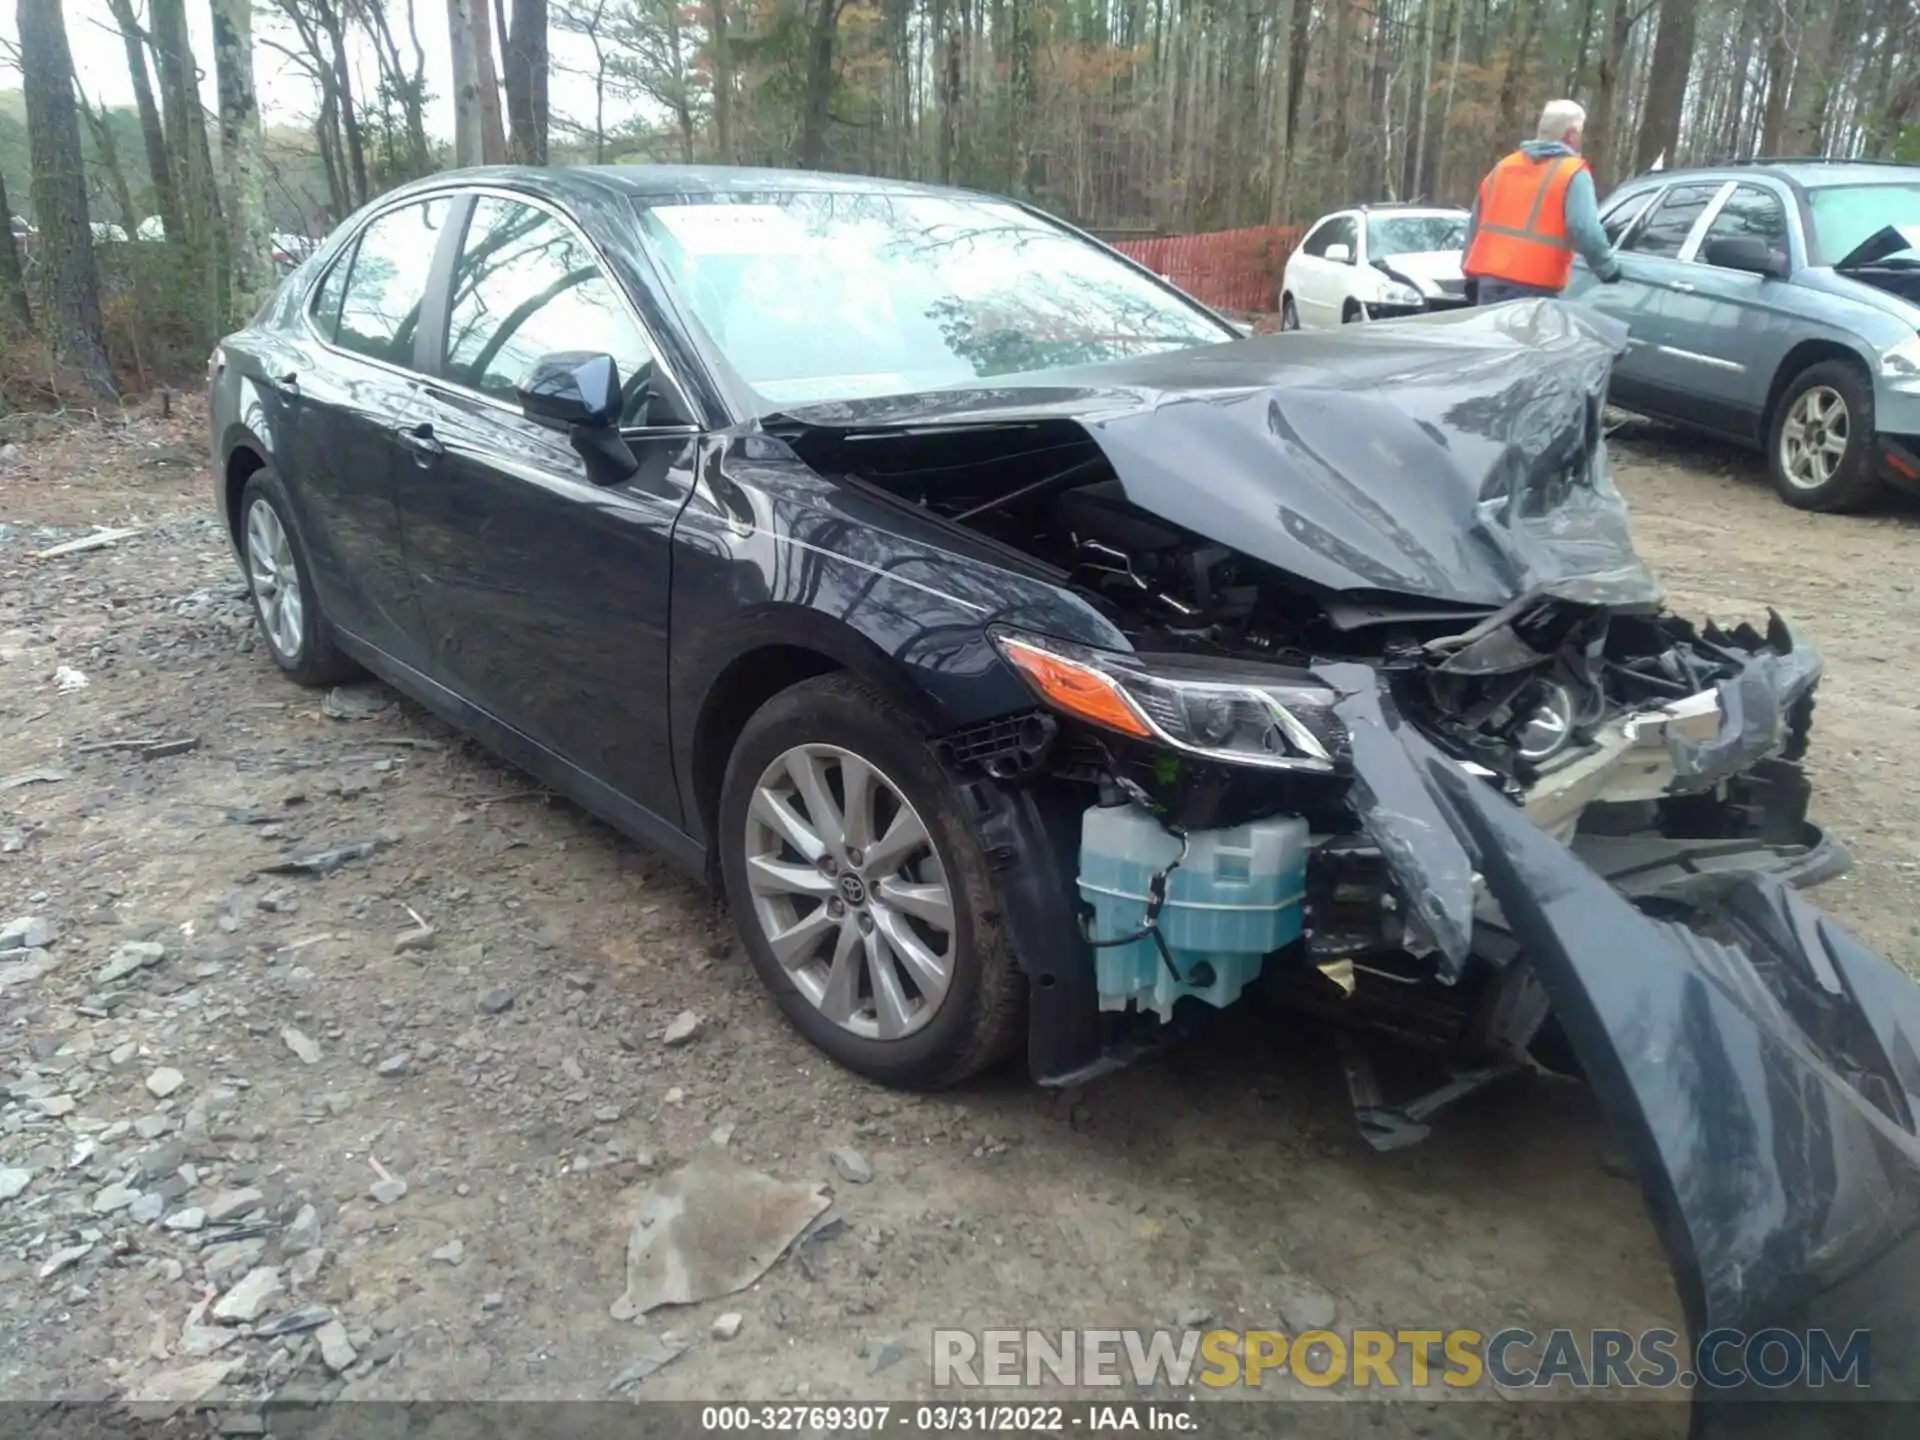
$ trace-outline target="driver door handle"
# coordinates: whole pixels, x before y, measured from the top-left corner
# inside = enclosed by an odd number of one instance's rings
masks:
[[[397,439],[402,446],[412,451],[422,464],[445,453],[445,447],[437,438],[430,423],[423,422],[410,427],[403,427],[396,432]]]

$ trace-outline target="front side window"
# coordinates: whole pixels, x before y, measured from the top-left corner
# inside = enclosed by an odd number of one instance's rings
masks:
[[[400,207],[376,217],[360,235],[342,297],[335,341],[341,348],[395,365],[410,366],[434,254],[453,202],[442,197]]]
[[[1751,239],[1763,241],[1770,249],[1784,256],[1788,250],[1787,223],[1784,206],[1779,198],[1771,192],[1756,186],[1742,185],[1736,187],[1705,233],[1702,248],[1718,239]]]
[[[505,199],[482,198],[476,203],[454,271],[446,353],[446,376],[453,381],[509,402],[534,363],[552,352],[581,351],[609,354],[616,363],[626,397],[620,424],[631,426],[662,418],[647,412],[654,362],[652,349],[584,242],[570,227],[544,209]]]
[[[714,345],[747,383],[772,406],[888,394],[1225,342],[1236,337],[1222,322],[1105,250],[1012,203],[965,196],[908,192],[770,191],[640,205],[641,227],[667,278]]]
[[[1637,192],[1613,203],[1602,218],[1603,229],[1609,242],[1618,246],[1626,233],[1647,209],[1649,205],[1661,192],[1657,188]]]
[[[1662,258],[1677,257],[1698,218],[1722,187],[1716,183],[1676,185],[1668,191],[1657,208],[1629,238],[1622,248],[1628,252]]]

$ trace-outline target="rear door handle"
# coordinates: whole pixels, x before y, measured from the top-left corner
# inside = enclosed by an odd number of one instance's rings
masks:
[[[432,424],[424,422],[411,427],[403,427],[395,433],[400,444],[413,452],[422,463],[445,454],[445,446],[436,438]]]
[[[1696,288],[1692,283],[1683,281],[1670,282],[1670,288],[1679,293],[1688,294],[1695,293]]]

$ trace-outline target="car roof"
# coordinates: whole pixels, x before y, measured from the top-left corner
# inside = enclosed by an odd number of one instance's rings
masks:
[[[1834,160],[1818,158],[1762,157],[1707,166],[1641,173],[1622,183],[1636,186],[1682,180],[1704,180],[1721,181],[1759,176],[1776,179],[1805,190],[1838,186],[1920,184],[1920,165],[1864,160]]]
[[[551,196],[606,194],[610,189],[640,198],[794,191],[879,194],[912,193],[977,197],[979,192],[901,180],[794,169],[697,165],[622,164],[536,167],[522,166],[490,166],[438,172],[419,183],[421,188],[463,184],[496,185],[526,189]]]

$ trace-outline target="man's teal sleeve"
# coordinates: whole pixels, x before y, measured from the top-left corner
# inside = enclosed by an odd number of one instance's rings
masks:
[[[1566,192],[1565,213],[1567,232],[1577,251],[1596,275],[1603,279],[1616,277],[1620,270],[1599,218],[1594,183],[1590,172],[1584,168],[1575,174]]]

